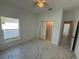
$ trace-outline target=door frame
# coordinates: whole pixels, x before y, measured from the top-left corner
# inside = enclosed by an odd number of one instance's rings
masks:
[[[73,52],[75,49],[78,38],[79,26],[79,20],[78,22],[75,35],[74,41],[72,49]]]
[[[70,24],[71,27],[72,25],[72,30],[74,25],[74,21],[62,21],[61,28],[60,37],[59,46],[61,43],[63,34],[64,24],[66,23]],[[71,33],[67,35],[70,35],[70,36],[69,36],[72,40],[72,35],[71,36],[70,34],[73,34],[73,31],[72,33],[73,29],[72,31],[71,30],[70,28],[69,31]],[[71,41],[70,40],[70,42],[71,42]],[[71,47],[70,46],[70,48],[71,48]]]

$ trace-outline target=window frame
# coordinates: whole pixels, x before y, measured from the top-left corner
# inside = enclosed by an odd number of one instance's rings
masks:
[[[19,34],[18,37],[13,37],[8,39],[4,39],[4,33],[2,27],[2,23],[1,19],[2,21],[1,17],[6,17],[4,16],[0,16],[0,30],[2,33],[1,32],[2,40],[6,41],[4,42],[9,42],[14,41],[20,39],[20,18],[15,17],[17,18],[13,17],[9,17],[7,18],[11,18],[18,19],[19,20],[18,25],[19,23],[19,29],[18,30]],[[11,30],[13,30],[12,28]],[[10,30],[10,29],[9,28],[9,30]]]

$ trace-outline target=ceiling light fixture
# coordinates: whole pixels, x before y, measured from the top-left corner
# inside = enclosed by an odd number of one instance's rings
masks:
[[[41,8],[46,6],[46,4],[47,4],[45,0],[36,0],[35,5]]]

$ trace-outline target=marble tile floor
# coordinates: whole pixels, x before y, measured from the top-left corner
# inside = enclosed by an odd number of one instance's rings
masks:
[[[38,40],[34,39],[36,40],[32,40],[18,46],[10,48],[0,53],[0,59],[76,59],[76,57],[73,51],[72,53],[71,51],[61,47],[59,47],[55,45],[50,44],[50,43],[51,42],[42,40]]]

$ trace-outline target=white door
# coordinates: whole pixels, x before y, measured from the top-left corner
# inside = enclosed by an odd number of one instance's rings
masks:
[[[40,31],[39,32],[41,40],[42,39],[46,39],[46,22],[40,22]]]

